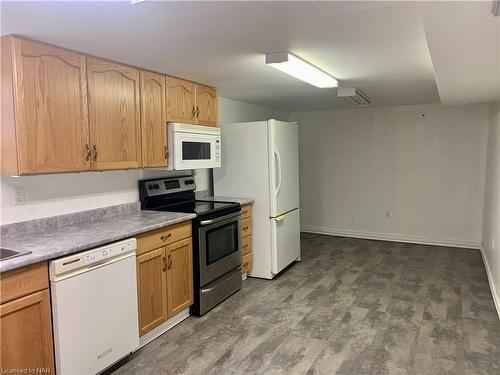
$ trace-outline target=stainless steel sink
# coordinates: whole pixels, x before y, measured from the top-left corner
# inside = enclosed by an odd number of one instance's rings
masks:
[[[26,255],[31,253],[31,251],[18,251],[6,248],[0,248],[0,260],[4,260],[20,256]]]

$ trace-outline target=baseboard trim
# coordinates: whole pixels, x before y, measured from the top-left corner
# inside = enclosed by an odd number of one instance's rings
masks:
[[[348,237],[386,241],[410,243],[422,244],[440,246],[465,248],[474,249],[480,249],[481,245],[480,242],[472,241],[457,240],[425,237],[405,235],[396,234],[380,233],[330,228],[301,225],[301,231],[304,232],[313,233],[344,237]]]
[[[484,244],[482,243],[480,247],[481,255],[486,269],[488,280],[490,287],[497,312],[497,313],[500,319],[500,294],[499,294],[493,279],[487,258],[485,254]]]
[[[161,324],[139,338],[140,344],[138,348],[134,351],[138,350],[155,339],[181,322],[190,316],[189,312],[189,308],[187,308]]]

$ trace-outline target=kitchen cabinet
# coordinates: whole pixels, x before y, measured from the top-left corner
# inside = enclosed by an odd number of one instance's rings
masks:
[[[195,92],[195,84],[191,82],[173,77],[167,77],[167,118],[169,122],[192,123],[190,124],[196,123]]]
[[[191,222],[174,225],[156,230],[137,236],[137,283],[139,310],[139,331],[140,337],[193,304],[193,270],[192,253]]]
[[[52,331],[50,297],[48,286],[48,271],[46,262],[7,272],[1,275],[2,289],[0,311],[1,359],[1,373],[14,369],[26,369],[35,373],[36,369],[43,369],[45,374],[54,374],[54,353],[52,337]]]
[[[3,36],[2,41],[2,70],[1,74],[2,108],[1,123],[2,173],[17,175],[86,171],[90,167],[87,101],[86,59],[84,55],[63,49],[11,36]]]
[[[141,120],[142,150],[142,167],[165,167],[168,163],[168,151],[166,117],[166,78],[164,75],[141,70],[140,75]]]
[[[217,90],[207,86],[109,61],[39,42],[15,36],[1,36],[1,67],[0,156],[1,174],[6,175],[24,175],[154,167],[165,167],[168,162],[168,146],[165,125],[166,121],[217,126]]]
[[[90,140],[92,151],[91,169],[96,170],[104,170],[137,168],[141,167],[141,140],[139,94],[139,69],[95,58],[87,58],[87,72],[89,95],[89,108]]]
[[[167,291],[169,303],[168,304],[169,317],[173,316],[192,305],[193,301],[193,291],[192,240],[189,238],[177,242],[166,247],[167,263],[167,286]]]
[[[212,126],[217,126],[218,122],[218,114],[217,110],[218,100],[217,90],[214,88],[197,84],[184,80],[172,77],[167,77],[167,118],[168,122],[176,122]]]
[[[245,274],[251,271],[252,267],[252,259],[253,261],[252,252],[252,207],[250,203],[246,205],[242,206],[240,215],[241,217],[242,254],[241,274]]]
[[[196,123],[200,125],[217,126],[217,105],[218,100],[217,93],[216,89],[206,86],[200,85],[196,85]]]
[[[142,335],[159,325],[167,319],[168,312],[167,307],[167,295],[166,256],[164,247],[139,256],[137,256],[137,271],[138,293],[139,315],[139,327],[140,335]]]

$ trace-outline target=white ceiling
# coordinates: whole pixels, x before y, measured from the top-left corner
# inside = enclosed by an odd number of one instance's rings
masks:
[[[264,53],[283,50],[289,50],[335,76],[340,82],[340,87],[359,87],[372,98],[373,105],[389,105],[435,103],[456,104],[500,100],[500,19],[491,16],[491,2],[442,3],[386,2],[373,1],[361,2],[168,2],[148,1],[132,6],[129,1],[111,2],[1,2],[1,35],[14,33],[99,56],[190,79],[218,87],[222,96],[288,111],[324,109],[350,106],[345,100],[336,98],[336,89],[318,89],[264,65]]]

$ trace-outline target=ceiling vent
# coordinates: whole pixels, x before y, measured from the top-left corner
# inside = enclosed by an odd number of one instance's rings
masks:
[[[492,12],[494,16],[499,17],[500,15],[500,0],[495,0],[493,6]]]
[[[337,92],[337,97],[342,97],[347,99],[354,103],[357,106],[363,106],[370,105],[371,103],[370,98],[364,93],[359,89],[355,88],[344,88],[342,89],[338,89]]]

